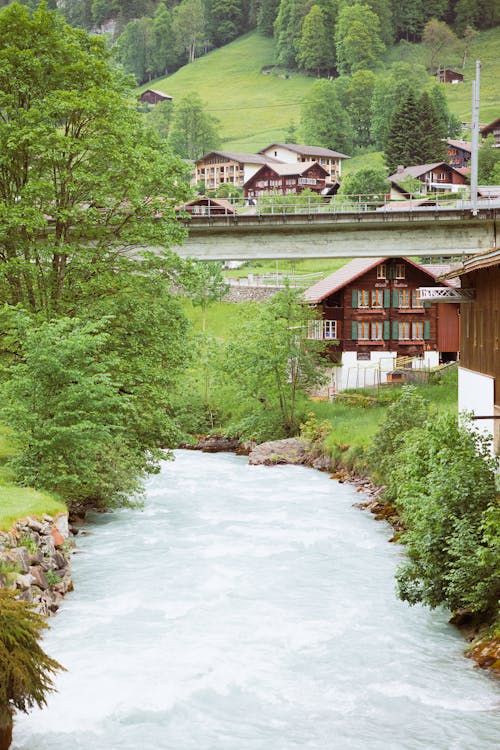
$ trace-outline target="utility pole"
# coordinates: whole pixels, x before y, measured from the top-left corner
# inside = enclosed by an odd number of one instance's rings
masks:
[[[472,129],[471,172],[471,197],[472,211],[473,215],[477,215],[478,207],[477,208],[478,168],[479,129],[480,80],[480,70],[481,66],[480,61],[476,61],[476,74],[475,79],[472,83]]]

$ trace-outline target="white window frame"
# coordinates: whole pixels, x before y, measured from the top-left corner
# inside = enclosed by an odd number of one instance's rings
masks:
[[[383,293],[383,289],[371,289],[371,307],[377,309],[382,309],[384,305]]]
[[[358,290],[358,308],[362,308],[366,309],[370,308],[370,290]]]
[[[371,340],[376,341],[383,340],[383,321],[376,321],[371,324]]]
[[[377,279],[387,279],[387,265],[384,263],[377,266]]]
[[[410,309],[411,300],[410,291],[407,289],[399,289],[398,292],[398,309]],[[406,297],[406,304],[404,301],[404,297]]]
[[[358,340],[363,341],[370,341],[370,322],[363,321],[358,323]]]
[[[403,341],[410,341],[410,333],[411,335],[410,327],[410,323],[406,321],[398,323],[398,340]],[[408,335],[404,335],[405,332]]]
[[[419,297],[417,289],[413,289],[412,292],[412,308],[416,309],[420,309],[424,307],[424,301]]]
[[[404,263],[396,263],[395,268],[395,278],[398,279],[404,279],[406,278],[405,273],[406,269]]]

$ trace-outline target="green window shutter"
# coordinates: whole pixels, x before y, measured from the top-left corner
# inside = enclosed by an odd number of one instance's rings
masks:
[[[399,325],[398,321],[393,321],[392,324],[392,339],[396,341],[399,340]]]
[[[383,336],[384,340],[389,340],[390,338],[390,322],[391,321],[388,320],[384,321],[383,330]]]
[[[354,289],[352,289],[352,308],[357,308],[358,306],[358,290]]]
[[[394,308],[398,308],[399,306],[399,293],[397,289],[393,289],[393,306]]]
[[[431,325],[429,320],[425,320],[427,321],[424,321],[424,340],[429,340],[430,338],[430,333]]]
[[[390,304],[391,297],[390,293],[390,289],[384,289],[384,308],[390,308],[391,302]]]
[[[358,325],[357,321],[352,321],[352,340],[357,340],[358,338]]]
[[[430,308],[431,304],[431,302],[429,301],[425,301],[424,303],[424,307],[426,308]]]

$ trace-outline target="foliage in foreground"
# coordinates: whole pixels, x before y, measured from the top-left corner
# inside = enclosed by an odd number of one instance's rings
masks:
[[[47,625],[43,617],[35,612],[30,604],[17,600],[14,592],[6,589],[0,589],[0,750],[6,750],[11,744],[13,715],[16,710],[26,712],[34,706],[43,707],[46,702],[46,695],[54,690],[52,676],[63,667],[45,653],[39,644],[39,639]]]
[[[410,388],[406,388],[400,401],[389,408],[386,419],[375,437],[369,458],[376,476],[388,484],[388,498],[394,500],[407,530],[404,535],[407,557],[397,572],[398,591],[401,598],[411,604],[421,602],[433,608],[442,604],[453,611],[463,609],[492,618],[497,614],[500,591],[500,511],[495,485],[495,472],[499,460],[492,455],[490,441],[454,415],[438,415]]]

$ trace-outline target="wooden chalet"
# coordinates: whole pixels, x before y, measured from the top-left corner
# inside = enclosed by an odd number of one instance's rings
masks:
[[[214,150],[206,154],[196,161],[193,182],[196,185],[203,181],[207,190],[216,190],[219,185],[227,182],[240,187],[265,164],[269,162],[279,162],[271,157],[265,157],[259,154],[244,153]]]
[[[432,74],[439,78],[438,79],[440,83],[450,83],[455,84],[464,82],[464,74],[453,69],[449,67],[440,67]]]
[[[449,139],[446,141],[447,147],[447,160],[449,165],[455,168],[468,168],[471,160],[472,146],[471,142],[460,140],[455,140]]]
[[[500,454],[500,248],[496,247],[473,256],[464,262],[460,269],[445,277],[447,279],[460,278],[461,286],[467,293],[461,305],[461,356],[458,386],[459,410],[470,412],[476,417],[476,426],[487,431],[493,436],[496,452]]]
[[[410,194],[403,184],[409,179],[415,179],[422,183],[422,187],[419,192],[424,193],[449,192],[456,192],[460,187],[468,184],[467,175],[462,173],[460,170],[442,161],[437,163],[406,167],[400,166],[396,172],[388,178],[391,185],[391,199],[409,198]]]
[[[172,101],[173,97],[163,92],[157,90],[151,89],[147,89],[140,95],[139,100],[142,103],[146,103],[154,106],[160,102],[167,101]]]
[[[331,182],[335,182],[341,177],[342,161],[350,158],[349,156],[321,146],[310,146],[297,144],[275,143],[258,152],[267,157],[271,157],[285,163],[305,163],[316,162],[328,170]]]
[[[493,135],[497,147],[500,147],[500,118],[497,119],[481,128],[481,136],[484,141],[489,135]]]
[[[329,173],[326,168],[315,162],[307,163],[283,164],[265,164],[244,184],[245,197],[252,199],[264,195],[272,193],[287,194],[298,194],[307,189],[320,194],[325,190]]]
[[[236,211],[234,206],[227,199],[215,198],[205,196],[201,196],[186,203],[182,208],[182,210],[193,216],[230,215],[235,215]]]
[[[317,308],[320,318],[312,324],[308,337],[328,342],[327,352],[332,361],[343,366],[338,370],[336,386],[338,390],[361,385],[373,385],[384,380],[388,371],[392,369],[396,358],[417,358],[427,366],[436,366],[441,362],[456,361],[458,357],[460,324],[458,304],[431,305],[422,301],[417,293],[420,286],[443,286],[435,279],[452,268],[448,265],[431,266],[418,264],[404,257],[398,258],[357,258],[305,291],[305,300]],[[362,381],[349,381],[350,371],[366,369]]]

